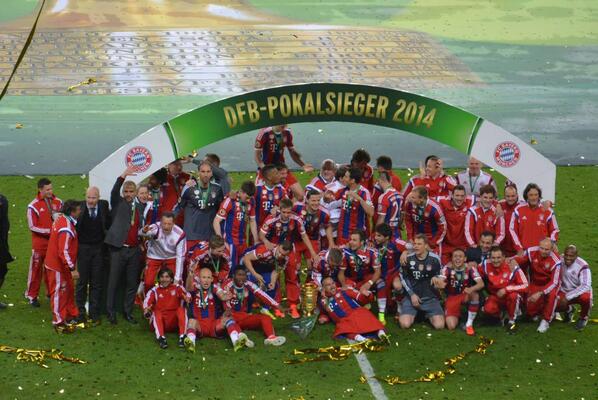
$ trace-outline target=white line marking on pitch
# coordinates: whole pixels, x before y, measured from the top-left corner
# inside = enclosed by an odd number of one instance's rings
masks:
[[[371,391],[373,395],[376,400],[388,400],[383,388],[378,380],[374,378],[375,374],[372,366],[364,353],[354,353],[355,357],[357,360],[361,370],[367,381],[370,387]],[[352,340],[348,340],[349,343],[352,344],[357,343]]]

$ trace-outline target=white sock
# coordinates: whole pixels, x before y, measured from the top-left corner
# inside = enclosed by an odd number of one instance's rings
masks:
[[[377,299],[378,311],[380,313],[385,313],[387,300],[386,298],[381,298],[383,299]]]
[[[196,340],[196,336],[195,333],[188,333],[187,336],[194,344]]]
[[[474,312],[468,311],[468,316],[466,324],[467,327],[472,326],[475,319],[477,315],[477,312]]]
[[[231,341],[234,343],[238,340],[239,334],[237,331],[232,331],[230,334]]]
[[[380,337],[386,334],[384,330],[379,330],[377,334],[378,336],[379,337]]]
[[[510,320],[508,322],[512,324],[515,324],[515,320],[508,319]]]
[[[366,339],[366,338],[359,334],[356,334],[354,340],[357,341],[365,341]]]

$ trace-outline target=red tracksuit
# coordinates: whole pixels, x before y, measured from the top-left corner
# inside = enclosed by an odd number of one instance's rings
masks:
[[[346,289],[337,289],[335,295],[330,297],[321,296],[320,305],[321,310],[327,314],[335,322],[335,330],[333,334],[335,338],[345,334],[350,340],[358,334],[376,333],[385,328],[371,312],[362,306],[371,302],[372,296],[365,297],[358,291],[352,288]]]
[[[452,199],[442,199],[438,202],[446,220],[446,234],[441,244],[441,261],[443,265],[448,263],[451,259],[452,251],[458,248],[465,250],[469,247],[465,233],[465,222],[469,208],[475,203],[475,197],[469,195],[459,207],[455,206]]]
[[[505,253],[506,257],[513,257],[517,252],[517,250],[511,234],[510,227],[512,217],[515,210],[518,206],[526,203],[516,202],[511,205],[507,204],[506,200],[503,199],[498,202],[502,209],[504,214],[505,226],[505,237],[502,243],[501,242],[501,247]]]
[[[539,246],[528,248],[522,257],[516,257],[516,261],[521,265],[525,265],[529,266],[529,271],[530,281],[528,290],[527,311],[528,316],[532,317],[541,314],[544,320],[551,322],[556,307],[561,280],[561,261],[558,255],[553,252],[547,257],[541,257]],[[537,292],[542,292],[542,296],[535,302],[530,301],[528,297]]]
[[[505,260],[499,267],[495,267],[489,260],[486,260],[478,266],[478,271],[480,275],[485,282],[485,286],[488,291],[489,295],[486,299],[483,310],[486,314],[496,317],[500,317],[501,310],[506,309],[511,321],[515,320],[520,307],[521,295],[527,292],[528,282],[524,272],[518,266],[512,270]],[[499,298],[496,293],[501,289],[505,289],[505,295]]]
[[[183,172],[175,176],[168,174],[166,182],[162,186],[162,194],[160,208],[161,212],[169,211],[173,211],[180,199],[181,195],[186,183],[190,178],[189,174]],[[178,226],[183,227],[184,219],[184,209],[181,209],[177,216],[175,221]]]
[[[552,210],[546,210],[541,206],[532,207],[528,204],[524,204],[517,207],[512,216],[509,228],[514,243],[517,251],[524,250],[531,247],[537,246],[542,239],[548,237],[554,242],[558,241],[559,228],[554,214]]]
[[[75,227],[76,221],[70,217],[60,216],[52,226],[45,261],[46,272],[48,279],[50,298],[54,325],[62,324],[74,318],[78,317],[79,312],[74,299],[74,285],[71,272],[75,270],[75,263],[77,259],[78,245],[78,239]]]
[[[280,306],[274,299],[252,282],[248,281],[241,287],[237,287],[231,278],[222,284],[222,289],[226,292],[232,294],[232,299],[224,303],[225,309],[232,311],[232,317],[241,329],[254,330],[261,330],[267,338],[275,334],[271,318],[265,315],[259,314],[251,314],[250,311],[255,296],[263,303],[265,303],[274,308]]]
[[[484,209],[480,203],[471,207],[468,211],[465,222],[465,236],[470,247],[475,247],[479,242],[481,234],[485,231],[489,231],[495,233],[495,238],[494,242],[501,244],[505,236],[505,221],[503,217],[498,217],[497,214],[496,207],[492,205],[488,209]]]
[[[437,199],[441,197],[445,197],[448,198],[453,189],[457,184],[456,180],[452,176],[444,175],[444,174],[434,178],[427,176],[423,178],[419,177],[412,177],[405,188],[403,195],[405,200],[414,187],[423,186],[428,190],[428,197],[432,199]]]
[[[45,275],[44,266],[44,262],[52,225],[53,221],[52,214],[59,212],[62,206],[62,201],[54,196],[51,200],[43,199],[39,193],[37,196],[28,206],[27,213],[28,226],[32,234],[32,255],[30,261],[27,285],[25,296],[30,300],[38,298],[40,285],[43,277],[46,287],[47,293],[51,292]]]
[[[192,300],[190,295],[181,285],[175,284],[171,284],[165,287],[159,286],[154,286],[146,295],[143,306],[144,308],[150,308],[153,312],[150,323],[155,332],[156,338],[164,337],[166,332],[172,332],[178,329],[179,337],[185,334],[187,323],[187,317],[184,306],[184,302]]]

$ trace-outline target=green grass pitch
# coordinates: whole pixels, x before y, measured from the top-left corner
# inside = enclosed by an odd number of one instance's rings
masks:
[[[17,260],[11,264],[6,283],[0,291],[0,300],[15,305],[0,313],[0,344],[28,348],[59,348],[67,355],[88,360],[88,364],[78,365],[48,361],[49,370],[33,364],[16,361],[14,354],[0,354],[0,399],[68,398],[129,399],[177,399],[181,398],[228,399],[339,399],[347,398],[364,399],[373,397],[367,384],[359,384],[360,370],[354,357],[345,361],[284,365],[283,361],[295,348],[328,346],[336,343],[331,338],[332,326],[318,326],[306,340],[301,340],[288,329],[289,319],[274,322],[277,332],[289,338],[287,344],[279,348],[264,348],[259,332],[248,332],[257,344],[255,349],[234,353],[228,342],[211,339],[200,340],[195,355],[176,348],[174,335],[169,336],[171,347],[160,351],[145,322],[133,327],[122,320],[115,327],[108,324],[68,335],[57,335],[52,329],[48,301],[42,297],[39,310],[29,307],[23,297],[26,282],[30,245],[25,210],[35,191],[35,181],[22,177],[1,177],[0,191],[7,196],[11,205],[11,249]],[[536,334],[536,323],[522,323],[516,336],[505,335],[500,327],[478,326],[477,333],[496,339],[486,355],[473,355],[459,364],[455,375],[448,376],[443,383],[423,383],[383,387],[388,399],[464,399],[475,398],[498,399],[595,399],[598,391],[598,325],[592,323],[581,333],[574,330],[572,325],[555,321],[545,335]],[[474,348],[479,339],[467,337],[463,332],[433,331],[425,324],[416,324],[414,329],[402,331],[390,321],[388,327],[392,345],[383,352],[366,355],[378,375],[398,375],[406,379],[419,377],[428,370],[442,369],[444,359]],[[598,167],[558,167],[556,212],[561,230],[561,245],[577,243],[582,257],[598,272],[598,240],[593,210],[598,188]],[[77,176],[52,176],[55,191],[61,199],[82,198],[87,180]],[[234,173],[234,187],[251,174]],[[405,183],[407,170],[398,172]],[[299,175],[302,184],[310,178],[306,175]],[[598,279],[594,272],[594,289]],[[497,177],[500,186],[503,177]]]

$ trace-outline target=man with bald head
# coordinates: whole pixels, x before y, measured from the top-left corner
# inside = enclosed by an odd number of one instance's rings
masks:
[[[86,192],[85,200],[82,205],[81,211],[76,227],[79,239],[78,266],[79,276],[75,291],[76,303],[79,310],[79,320],[84,321],[88,315],[91,320],[97,321],[100,317],[100,305],[103,279],[107,266],[104,265],[104,239],[110,223],[109,207],[107,200],[101,200],[98,187],[89,187]],[[87,314],[85,305],[89,298],[89,313]]]
[[[482,170],[482,163],[474,157],[470,157],[468,161],[468,166],[467,170],[460,172],[457,176],[457,182],[465,187],[467,196],[473,195],[478,196],[480,195],[480,190],[483,186],[492,185],[496,191],[496,185],[491,175],[483,171]]]

